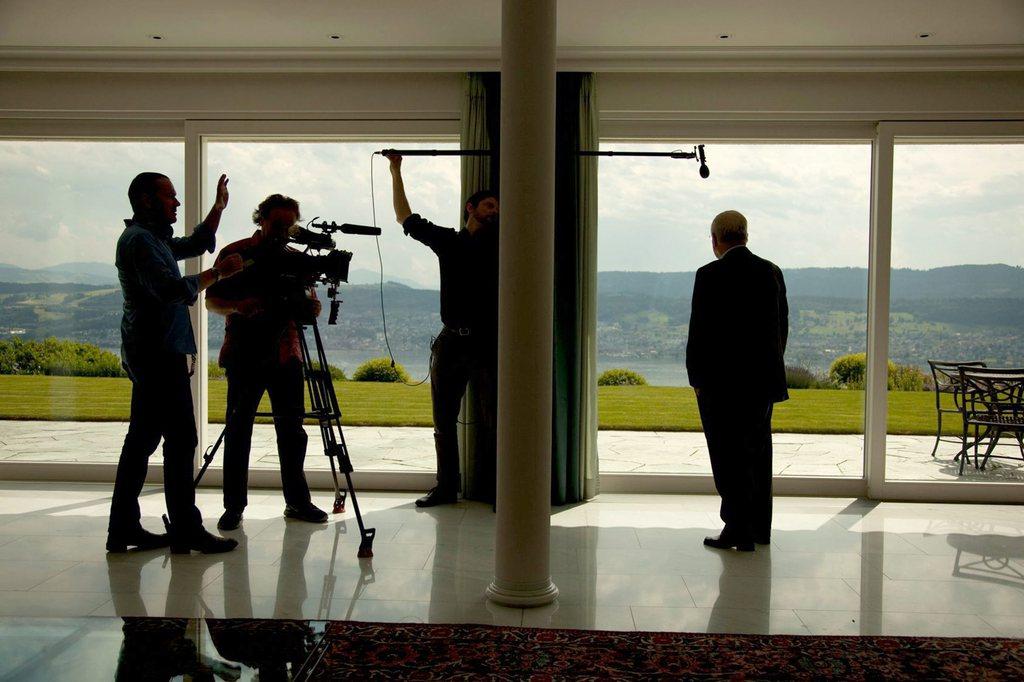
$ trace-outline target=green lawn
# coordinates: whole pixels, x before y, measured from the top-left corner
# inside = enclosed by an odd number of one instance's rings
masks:
[[[35,419],[89,421],[125,421],[129,414],[130,383],[124,379],[30,376],[0,376],[0,419]],[[687,388],[645,386],[641,387],[599,387],[599,421],[601,429],[637,430],[692,431],[700,429],[693,390]],[[354,382],[337,382],[336,386],[343,413],[343,423],[351,425],[409,426],[431,426],[430,386],[409,387],[404,385]],[[818,390],[791,390],[792,399],[777,406],[773,422],[775,432],[820,433],[863,433],[864,395],[862,391]],[[890,392],[889,433],[934,435],[935,418],[933,393]],[[211,381],[209,403],[210,422],[222,422],[225,413],[226,385],[225,381]],[[954,436],[958,433],[956,415],[949,415],[944,430]],[[263,410],[269,410],[269,402],[264,398]]]

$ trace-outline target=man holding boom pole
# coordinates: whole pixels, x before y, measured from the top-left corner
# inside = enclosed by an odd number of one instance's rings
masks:
[[[387,152],[392,178],[393,200],[396,219],[407,235],[429,247],[438,257],[441,284],[440,313],[443,327],[431,346],[431,389],[437,469],[437,485],[415,503],[421,508],[456,502],[461,485],[458,444],[458,415],[467,384],[472,379],[477,391],[477,426],[492,434],[496,417],[498,285],[498,225],[499,207],[497,193],[483,189],[469,197],[464,204],[464,227],[460,230],[438,226],[412,212],[405,191],[401,169],[402,156]],[[492,450],[483,465],[489,469],[483,474],[494,477],[494,454]]]

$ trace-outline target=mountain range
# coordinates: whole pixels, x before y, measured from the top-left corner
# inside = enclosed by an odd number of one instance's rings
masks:
[[[0,263],[0,283],[74,283],[98,285],[117,285],[118,281],[116,267],[111,263],[89,262],[70,262],[35,269],[23,268],[12,264]],[[366,269],[352,269],[349,274],[349,283],[354,285],[367,284],[379,284],[380,276],[378,272]],[[414,288],[421,287],[416,281],[390,275],[385,275],[385,282],[391,282]]]
[[[891,276],[891,297],[902,299],[981,297],[988,298],[1018,298],[1024,295],[1024,268],[1000,264],[986,265],[960,265],[924,270],[893,268]],[[866,300],[868,281],[867,268],[797,268],[783,270],[789,295]],[[695,272],[662,272],[604,271],[598,275],[598,295],[613,293],[639,293],[661,298],[689,298],[692,293]]]
[[[1024,268],[996,264],[955,266],[925,270],[899,269],[892,271],[890,333],[890,356],[897,362],[925,367],[927,358],[979,359],[1003,366],[1024,364]],[[90,342],[105,348],[117,348],[122,300],[112,264],[70,263],[36,270],[0,264],[0,340],[11,333],[29,338],[55,336]],[[679,363],[684,355],[694,272],[609,272],[598,274],[598,346],[600,354],[628,368],[630,361]],[[852,268],[801,268],[785,270],[791,313],[787,361],[823,373],[838,355],[865,350],[867,270]],[[343,302],[339,323],[323,336],[328,349],[356,351],[369,357],[381,354],[384,344],[378,273],[356,269],[339,293]],[[440,327],[438,292],[389,277],[383,289],[390,344],[397,353],[423,350]],[[212,315],[209,327],[209,347],[216,352],[223,339],[223,320]]]
[[[923,270],[894,268],[891,275],[892,297],[901,299],[946,298],[1018,298],[1024,294],[1024,268],[1000,264],[983,265],[959,265]],[[784,271],[789,296],[866,299],[868,272],[866,268],[792,268]],[[688,299],[692,293],[695,272],[604,271],[598,274],[598,294],[644,294],[658,298]],[[15,283],[74,283],[100,285],[118,283],[116,270],[112,263],[88,262],[71,262],[35,269],[24,268],[11,264],[0,263],[0,282]],[[349,285],[379,284],[379,272],[366,269],[350,270]],[[423,287],[415,281],[387,274],[384,280],[414,289]]]

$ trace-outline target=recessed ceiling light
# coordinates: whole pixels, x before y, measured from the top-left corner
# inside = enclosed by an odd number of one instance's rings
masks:
[[[150,39],[159,41],[163,39],[163,37],[164,36],[155,34],[149,36]]]
[[[917,38],[922,39],[926,39],[932,37],[932,34],[927,32],[924,32],[917,34]]]
[[[343,37],[342,36],[338,34],[332,34],[328,37],[332,40],[339,40]]]
[[[727,40],[732,38],[732,34],[720,34],[719,33],[718,38],[722,40]]]

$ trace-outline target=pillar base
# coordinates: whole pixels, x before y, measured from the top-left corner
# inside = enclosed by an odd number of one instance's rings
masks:
[[[488,599],[500,605],[516,608],[529,608],[543,606],[551,603],[557,599],[559,592],[557,587],[548,579],[547,585],[536,589],[520,589],[501,587],[494,580],[485,591]]]

